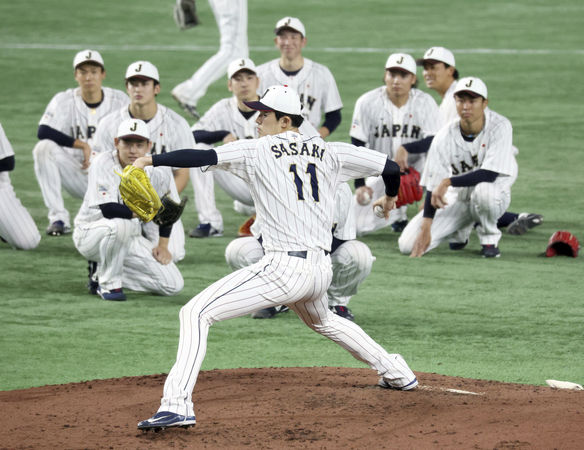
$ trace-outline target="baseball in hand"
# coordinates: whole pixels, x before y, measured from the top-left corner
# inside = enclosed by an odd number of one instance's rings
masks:
[[[363,206],[364,206],[368,205],[371,201],[371,196],[368,191],[364,190],[361,194],[357,196],[358,203]]]
[[[384,208],[379,205],[376,205],[374,208],[374,214],[379,218],[385,218],[384,210],[382,209]]]

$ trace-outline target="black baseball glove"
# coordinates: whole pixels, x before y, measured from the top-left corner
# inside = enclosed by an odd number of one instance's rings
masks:
[[[182,198],[181,202],[179,203],[176,202],[169,197],[166,193],[161,200],[162,205],[155,217],[154,216],[153,220],[156,224],[163,228],[171,225],[178,221],[182,214],[184,210],[187,201],[186,197]]]

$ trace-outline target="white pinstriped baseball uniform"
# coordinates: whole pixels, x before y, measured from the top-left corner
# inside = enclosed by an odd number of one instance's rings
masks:
[[[383,85],[362,95],[356,102],[349,136],[364,142],[366,147],[374,149],[387,155],[390,159],[394,159],[396,150],[402,145],[420,140],[428,136],[435,135],[440,127],[439,111],[436,103],[430,95],[416,88],[410,89],[408,101],[401,107],[394,106],[387,93],[387,87]],[[407,206],[391,211],[389,220],[376,217],[370,205],[363,206],[354,201],[358,236],[367,234],[387,226],[396,221],[407,219]],[[367,179],[366,184],[373,189],[374,193],[372,197],[376,199],[383,195],[383,181],[380,177]],[[425,155],[409,155],[408,164],[422,172],[424,167]]]
[[[84,196],[87,186],[87,172],[81,169],[84,156],[81,150],[61,146],[51,140],[45,139],[38,142],[33,150],[35,172],[48,213],[49,224],[61,220],[66,227],[70,227],[70,216],[64,205],[61,189],[63,187],[72,196],[79,198]],[[74,138],[87,142],[94,151],[99,150],[94,147],[96,133],[98,129],[98,122],[106,115],[129,103],[129,97],[122,91],[102,86],[103,100],[96,108],[89,107],[83,100],[81,94],[81,88],[77,87],[56,94],[49,103],[38,125],[46,125]]]
[[[254,140],[237,141],[217,148],[218,166],[232,172],[249,183],[262,229],[263,243],[266,253],[258,263],[236,271],[216,282],[197,295],[182,308],[180,314],[181,328],[177,359],[167,378],[159,411],[168,411],[187,416],[194,416],[192,393],[204,357],[209,326],[218,321],[243,316],[264,308],[286,304],[312,329],[336,342],[358,359],[368,364],[395,386],[400,387],[414,382],[415,376],[400,354],[389,354],[354,323],[329,311],[325,293],[332,279],[331,261],[325,250],[330,250],[335,190],[340,182],[370,174],[379,175],[387,162],[385,155],[342,143],[327,143],[319,137],[309,137],[290,131]]]
[[[192,128],[192,131],[203,130],[212,132],[221,130],[228,131],[239,139],[248,139],[257,138],[257,127],[256,120],[258,113],[256,112],[247,119],[243,116],[239,110],[236,96],[223,99],[214,104],[201,118]],[[243,180],[224,170],[212,170],[203,172],[203,176],[211,177],[232,198],[248,206],[253,206],[253,201],[248,186]],[[201,172],[201,168],[191,168],[190,170],[192,179],[194,179],[193,173]],[[200,144],[197,144],[197,148],[206,148]]]
[[[484,182],[471,187],[458,187],[449,189],[447,195],[448,206],[437,210],[431,228],[432,240],[426,252],[430,251],[455,232],[478,222],[477,232],[481,245],[497,245],[502,233],[497,227],[497,220],[505,211],[511,202],[511,187],[517,176],[517,164],[515,158],[515,149],[512,144],[512,126],[508,119],[486,107],[485,112],[485,123],[482,130],[472,142],[464,141],[460,131],[460,120],[452,121],[438,132],[431,145],[421,183],[429,191],[433,191],[444,178],[468,173],[483,168],[500,174],[492,184]],[[408,254],[412,251],[423,217],[423,212],[419,212],[403,231],[398,241],[401,252]]]
[[[332,280],[327,292],[329,306],[347,306],[352,296],[356,294],[359,286],[371,272],[372,265],[375,259],[372,255],[368,246],[364,243],[356,240],[356,234],[354,214],[352,203],[352,191],[347,183],[341,183],[335,194],[335,203],[333,219],[333,236],[338,239],[344,241],[331,255],[333,274]],[[263,249],[257,238],[261,233],[261,224],[256,220],[252,228],[253,237],[244,237],[235,239],[229,243],[225,250],[226,262],[234,271],[258,262],[264,255]]]
[[[89,168],[88,187],[84,200],[76,217],[73,238],[74,243],[79,252],[88,260],[98,262],[97,271],[100,286],[108,290],[118,289],[124,287],[135,291],[150,292],[162,295],[174,295],[182,290],[184,283],[181,273],[173,261],[166,265],[158,262],[152,254],[154,243],[142,236],[142,224],[137,218],[129,219],[118,218],[106,219],[98,206],[107,203],[123,203],[119,193],[120,177],[114,172],[123,173],[116,150],[101,153],[96,157]],[[147,172],[156,191],[162,196],[174,182],[171,170],[167,168],[148,168]]]
[[[221,100],[212,106],[192,128],[192,130],[219,131],[221,130],[228,131],[239,139],[252,139],[258,137],[257,126],[256,121],[258,114],[257,112],[247,119],[241,113],[238,107],[237,98],[234,96]],[[253,207],[253,201],[248,184],[240,178],[227,171],[219,169],[215,167],[211,167],[209,171],[203,172],[207,176],[212,176],[222,189],[231,197],[249,207]],[[306,120],[299,128],[300,132],[305,135],[318,136],[318,131]],[[197,143],[197,148],[211,148],[211,146],[205,146]],[[201,168],[191,168],[191,176],[194,171],[200,172]]]
[[[194,147],[194,140],[187,122],[183,117],[161,104],[157,104],[157,111],[154,117],[147,122],[151,141],[153,145],[151,153],[158,154],[180,149],[190,148]],[[98,146],[101,151],[111,151],[115,149],[114,140],[119,124],[125,120],[131,118],[128,107],[124,107],[108,115],[100,122],[96,140]],[[169,244],[169,249],[175,262],[182,260],[185,255],[185,240],[183,222],[179,220],[173,226]],[[158,226],[152,222],[144,225],[144,230],[148,238],[154,243],[158,243]],[[171,183],[170,188],[171,197],[176,201],[181,201],[175,183]]]
[[[439,106],[439,114],[441,122],[441,126],[445,126],[450,122],[459,118],[458,113],[456,107],[456,103],[454,97],[454,91],[456,90],[457,80],[454,80],[446,91]]]
[[[10,246],[16,249],[28,250],[36,248],[40,241],[41,237],[34,221],[30,214],[20,201],[16,196],[8,172],[0,171],[0,237],[4,239]],[[7,137],[1,124],[0,125],[0,160],[14,156],[14,151]]]
[[[294,76],[287,76],[281,69],[279,63],[280,59],[275,59],[257,67],[257,73],[260,80],[260,86],[259,91],[260,95],[269,87],[273,85],[287,85],[298,92],[303,107],[302,116],[307,120],[318,130],[322,123],[322,118],[325,113],[341,109],[343,105],[334,77],[328,68],[305,57],[304,64],[301,70]]]

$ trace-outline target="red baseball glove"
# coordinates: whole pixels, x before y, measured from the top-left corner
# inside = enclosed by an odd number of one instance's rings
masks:
[[[421,200],[423,195],[423,189],[420,185],[420,173],[412,167],[407,169],[406,173],[402,174],[400,180],[400,186],[396,204],[396,208],[416,202]]]
[[[552,257],[558,255],[563,255],[577,257],[580,246],[576,237],[568,231],[557,231],[550,237],[545,255],[548,257]]]

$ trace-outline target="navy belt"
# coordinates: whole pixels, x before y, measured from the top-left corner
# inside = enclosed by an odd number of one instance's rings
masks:
[[[307,251],[289,251],[286,253],[290,256],[296,257],[304,259],[308,258],[307,257]],[[329,255],[330,253],[330,252],[325,250],[325,255]]]
[[[289,251],[286,253],[290,256],[296,257],[304,259],[308,258],[307,257],[307,251]]]

